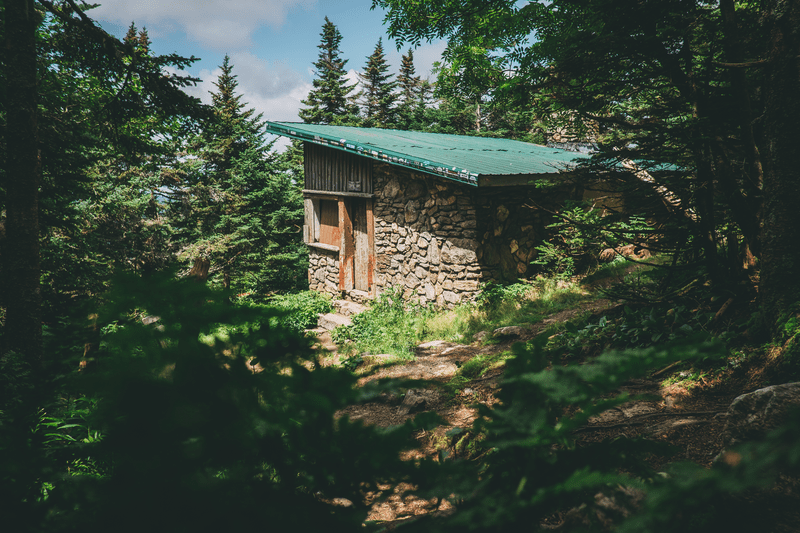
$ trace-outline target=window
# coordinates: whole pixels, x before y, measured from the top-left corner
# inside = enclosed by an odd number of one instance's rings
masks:
[[[337,199],[305,198],[305,217],[304,236],[306,244],[333,251],[337,251],[341,243],[341,230],[339,226],[339,203]]]
[[[340,243],[341,234],[339,226],[338,202],[331,200],[318,200],[319,210],[319,218],[320,222],[317,242],[338,247]]]

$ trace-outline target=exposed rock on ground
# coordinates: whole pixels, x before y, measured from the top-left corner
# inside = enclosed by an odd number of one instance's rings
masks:
[[[788,421],[789,414],[794,410],[800,408],[800,383],[795,382],[767,387],[736,397],[728,409],[725,417],[726,421],[725,427],[722,435],[723,445],[727,448],[743,442],[757,440],[765,436],[767,432],[778,427]]]
[[[505,327],[498,328],[493,331],[493,336],[496,338],[518,338],[522,337],[531,332],[531,327],[515,326],[507,326]]]
[[[359,314],[367,310],[368,308],[362,304],[346,300],[334,300],[332,303],[338,314],[346,316],[351,316]]]
[[[339,326],[352,324],[352,320],[346,316],[334,313],[327,313],[319,316],[318,323],[318,327],[329,331],[334,329]]]

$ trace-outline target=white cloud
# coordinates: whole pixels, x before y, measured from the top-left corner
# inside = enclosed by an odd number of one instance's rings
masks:
[[[252,108],[258,113],[263,113],[263,118],[272,121],[298,121],[298,111],[302,106],[301,101],[307,97],[312,85],[304,80],[300,73],[291,69],[282,62],[268,62],[259,58],[248,52],[231,54],[231,63],[238,82],[237,90],[248,108]],[[214,83],[222,71],[218,67],[212,71],[204,69],[197,75],[202,81],[195,86],[187,88],[186,92],[201,99],[206,105],[211,103],[210,92],[216,90]]]
[[[127,26],[134,20],[139,27],[146,26],[151,36],[155,37],[182,28],[190,38],[207,47],[221,51],[244,48],[252,45],[251,37],[253,32],[264,25],[269,25],[277,28],[284,24],[288,10],[295,8],[310,8],[317,0],[194,0],[190,2],[174,0],[102,0],[102,4],[89,14],[94,18]]]
[[[427,79],[431,77],[431,71],[433,67],[433,63],[441,60],[441,56],[447,45],[446,41],[441,41],[431,44],[424,44],[413,50],[415,74],[423,79]],[[390,64],[395,75],[398,73],[402,60],[402,56],[407,53],[408,47],[402,49],[398,52],[393,46],[389,46],[386,54],[387,60]]]
[[[447,46],[447,42],[443,40],[437,43],[422,45],[414,51],[414,62],[417,75],[422,77],[423,79],[430,78],[434,62],[441,61],[442,55]]]

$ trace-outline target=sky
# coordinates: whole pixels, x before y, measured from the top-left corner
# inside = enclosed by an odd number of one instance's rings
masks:
[[[244,102],[271,121],[299,121],[298,111],[312,86],[314,75],[313,64],[318,57],[321,30],[326,16],[336,25],[342,35],[341,57],[348,60],[349,77],[355,82],[355,71],[363,71],[367,59],[381,37],[391,72],[397,74],[401,56],[408,48],[398,51],[383,25],[384,10],[370,10],[372,0],[98,0],[103,4],[87,13],[106,30],[121,38],[132,22],[140,29],[146,27],[155,54],[175,53],[201,58],[186,70],[203,81],[186,91],[208,103],[225,54],[230,56]],[[433,63],[439,60],[447,43],[440,41],[433,43],[423,43],[414,53],[416,73],[424,78],[429,76]]]

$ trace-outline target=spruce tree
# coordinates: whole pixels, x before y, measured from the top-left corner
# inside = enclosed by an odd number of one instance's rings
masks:
[[[373,54],[368,57],[364,73],[358,75],[364,88],[359,92],[358,97],[363,108],[363,127],[379,127],[386,128],[395,126],[395,116],[394,104],[398,96],[393,92],[398,83],[391,79],[394,75],[387,73],[388,68],[382,44],[382,39],[380,37]]]
[[[413,50],[409,48],[408,53],[402,56],[400,71],[397,80],[397,84],[400,90],[397,99],[397,105],[395,110],[396,116],[396,120],[398,128],[406,130],[413,129],[413,125],[418,120],[422,105],[420,101],[421,97],[421,81],[420,77],[415,75],[415,69],[413,61]]]
[[[300,110],[299,116],[306,123],[329,124],[352,124],[357,122],[358,108],[348,98],[354,86],[347,84],[346,72],[345,67],[347,60],[340,58],[340,52],[339,48],[342,37],[335,25],[326,16],[321,35],[321,42],[318,46],[319,50],[319,58],[315,63],[317,77],[313,82],[313,88],[306,99],[301,102],[308,107]]]
[[[183,248],[180,256],[197,261],[209,261],[211,275],[220,274],[222,287],[243,289],[254,284],[249,279],[270,263],[270,254],[282,253],[281,263],[299,261],[296,249],[290,259],[283,257],[293,242],[298,240],[298,227],[302,201],[287,172],[277,172],[277,156],[270,152],[271,145],[265,143],[262,116],[247,108],[236,91],[238,83],[227,55],[221,67],[222,71],[214,85],[217,89],[212,95],[211,114],[194,146],[197,158],[181,206],[176,205],[176,217],[182,227]]]

